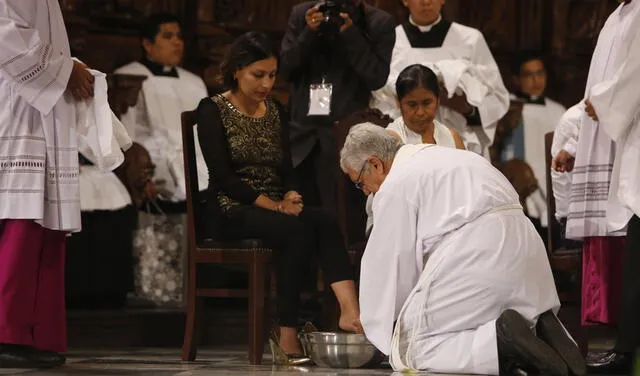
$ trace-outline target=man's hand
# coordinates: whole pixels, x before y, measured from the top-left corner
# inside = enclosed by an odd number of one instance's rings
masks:
[[[85,100],[91,98],[93,95],[94,77],[89,71],[86,65],[74,60],[73,67],[67,86],[67,90],[71,93],[76,100]]]
[[[308,27],[313,31],[317,31],[319,26],[324,18],[324,14],[321,12],[319,12],[319,4],[307,10],[305,14],[305,19]]]
[[[599,120],[597,115],[595,109],[589,99],[586,99],[585,102],[585,110],[589,117],[595,121],[597,121]]]
[[[145,201],[149,201],[155,199],[159,194],[157,188],[154,183],[150,180],[145,184],[145,185],[142,192],[142,198],[143,202]]]
[[[353,26],[353,22],[348,13],[340,13],[340,17],[342,17],[344,21],[343,25],[340,27],[339,32],[342,32]]]
[[[473,111],[473,107],[467,102],[466,96],[464,93],[460,95],[455,94],[452,98],[448,98],[448,94],[446,90],[442,87],[440,98],[440,105],[450,108],[455,111],[465,116],[469,115]]]
[[[552,169],[558,172],[570,172],[574,169],[575,158],[570,153],[563,149],[560,151],[552,161],[552,166],[551,164]]]

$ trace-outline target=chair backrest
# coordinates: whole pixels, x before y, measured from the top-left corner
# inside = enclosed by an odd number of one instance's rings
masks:
[[[343,232],[347,246],[356,244],[365,241],[366,211],[365,212],[366,198],[360,190],[356,189],[354,185],[347,176],[343,173],[338,165],[336,167],[338,171],[337,195],[338,207],[338,212],[341,229]],[[391,123],[392,119],[378,110],[368,108],[357,112],[341,120],[335,122],[333,127],[336,144],[336,151],[339,161],[339,155],[351,127],[358,124],[369,122],[384,127]]]
[[[196,228],[199,216],[197,215],[198,205],[196,201],[199,196],[198,188],[197,167],[195,149],[194,133],[193,129],[197,122],[196,111],[187,111],[182,113],[181,117],[184,167],[185,174],[187,215],[187,234],[190,250],[194,250],[197,243],[196,233],[198,232]]]
[[[181,117],[182,127],[183,157],[184,163],[186,190],[186,198],[188,222],[187,234],[189,242],[193,242],[194,250],[197,242],[207,239],[222,240],[221,221],[221,212],[217,199],[208,199],[206,192],[199,192],[195,142],[194,128],[197,124],[197,112],[194,110],[183,112]]]
[[[547,215],[548,219],[547,244],[547,250],[551,254],[556,247],[554,243],[554,235],[559,227],[562,227],[555,217],[555,200],[552,187],[551,168],[552,157],[551,152],[551,148],[553,140],[554,132],[549,132],[544,136],[545,150],[546,172],[546,191]]]

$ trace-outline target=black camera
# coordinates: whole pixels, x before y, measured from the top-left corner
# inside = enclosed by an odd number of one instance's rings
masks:
[[[355,6],[353,0],[327,0],[320,2],[318,11],[323,13],[325,17],[321,25],[320,25],[323,30],[327,32],[337,32],[344,23],[344,19],[340,15],[340,13],[353,13]]]

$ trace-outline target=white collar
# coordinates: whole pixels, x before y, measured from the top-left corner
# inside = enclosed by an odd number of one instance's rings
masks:
[[[422,26],[415,23],[411,16],[409,18],[409,22],[413,25],[417,27],[421,32],[429,32],[432,28],[434,26],[438,24],[442,19],[441,15],[439,15],[435,22],[434,22],[431,24],[426,26]]]

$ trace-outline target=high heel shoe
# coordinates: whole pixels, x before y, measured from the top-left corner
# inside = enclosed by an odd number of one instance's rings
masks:
[[[287,354],[280,346],[279,341],[279,337],[275,328],[272,328],[270,334],[269,342],[271,353],[272,351],[273,363],[275,365],[284,365],[293,366],[312,365],[312,359],[306,355],[302,354]]]

